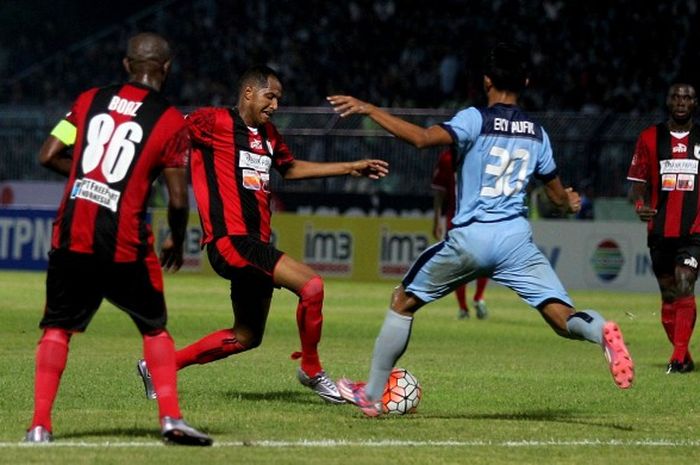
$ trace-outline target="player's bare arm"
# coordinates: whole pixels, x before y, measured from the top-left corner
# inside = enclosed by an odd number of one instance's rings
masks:
[[[39,157],[39,161],[41,165],[55,172],[67,177],[69,175],[72,164],[72,160],[67,151],[68,146],[55,136],[51,135],[50,134],[44,142],[40,150]]]
[[[362,176],[372,179],[379,179],[385,177],[389,171],[389,165],[387,161],[376,159],[365,159],[356,161],[323,163],[300,160],[295,160],[285,173],[284,179],[293,180],[348,175],[359,177]]]
[[[564,188],[559,178],[560,177],[555,177],[544,185],[546,195],[563,214],[572,213],[577,213],[581,207],[581,203],[579,194],[571,188]]]
[[[452,138],[448,132],[440,126],[436,125],[426,128],[413,124],[391,114],[371,104],[351,96],[341,95],[334,95],[326,98],[342,118],[355,114],[366,115],[389,132],[399,138],[418,148],[422,148],[440,145],[449,145],[453,143]]]
[[[651,221],[656,214],[657,210],[646,205],[645,196],[647,188],[647,184],[644,182],[636,182],[632,181],[632,197],[635,207],[635,211],[641,221],[647,222]]]
[[[160,263],[163,268],[169,271],[175,272],[179,270],[183,263],[183,246],[189,213],[187,182],[187,170],[184,168],[166,168],[163,172],[167,187],[169,196],[168,213],[168,221],[170,229],[170,235],[165,239],[161,245]]]

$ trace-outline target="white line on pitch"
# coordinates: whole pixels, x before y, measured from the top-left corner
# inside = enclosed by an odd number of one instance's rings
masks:
[[[560,447],[583,446],[591,447],[612,446],[657,447],[700,447],[700,440],[689,440],[685,441],[661,439],[624,440],[543,440],[493,441],[405,441],[395,440],[373,441],[316,440],[282,441],[263,440],[259,441],[223,441],[214,443],[214,447],[240,447],[283,448],[306,447],[313,448],[354,447],[482,447],[480,446],[511,448],[520,447]],[[56,447],[73,448],[121,448],[160,447],[165,444],[158,442],[112,442],[108,441],[98,442],[87,442],[59,441],[48,444],[30,444],[19,442],[0,442],[0,448]]]

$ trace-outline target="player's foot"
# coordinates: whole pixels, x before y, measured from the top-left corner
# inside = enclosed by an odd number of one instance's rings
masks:
[[[308,387],[324,400],[329,403],[338,404],[345,403],[345,400],[341,395],[335,383],[322,371],[312,377],[306,374],[300,366],[297,370],[297,378],[302,385]]]
[[[211,446],[213,442],[212,438],[190,426],[182,419],[174,419],[171,417],[166,416],[161,419],[161,433],[163,440],[166,444],[174,444],[190,446]]]
[[[476,309],[476,315],[478,319],[483,319],[487,318],[488,314],[488,309],[486,303],[483,299],[479,300],[474,300],[473,304]]]
[[[350,403],[356,406],[368,417],[375,417],[382,414],[382,406],[380,401],[374,402],[367,399],[365,391],[365,383],[361,382],[354,382],[346,378],[342,378],[337,381],[338,388],[343,398]]]
[[[458,319],[469,319],[470,317],[469,310],[460,308],[458,311],[458,316],[457,314]]]
[[[634,364],[623,339],[622,334],[618,326],[615,322],[609,321],[603,325],[603,344],[604,352],[609,364],[610,371],[617,386],[622,389],[626,389],[631,387],[634,377]]]
[[[152,379],[145,360],[141,359],[137,363],[137,371],[143,382],[146,396],[147,398],[152,400],[158,398],[153,384]]]
[[[53,441],[53,437],[50,431],[42,426],[35,426],[27,431],[26,436],[25,434],[24,442],[28,443],[39,444],[47,444]]]
[[[688,373],[694,370],[694,362],[690,359],[686,358],[685,362],[681,362],[677,360],[673,360],[668,364],[666,374],[676,373]]]

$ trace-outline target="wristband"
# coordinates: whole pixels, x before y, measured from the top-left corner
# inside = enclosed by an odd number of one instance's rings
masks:
[[[635,203],[635,211],[638,212],[644,207],[644,201],[642,200],[637,200]]]

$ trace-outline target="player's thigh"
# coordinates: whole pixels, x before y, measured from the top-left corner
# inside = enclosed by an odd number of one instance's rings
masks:
[[[102,301],[101,270],[97,261],[93,255],[69,252],[65,250],[55,249],[50,252],[46,280],[46,303],[44,315],[40,323],[40,328],[54,327],[74,331],[84,331],[87,327]]]
[[[432,246],[425,250],[411,266],[402,280],[402,286],[407,294],[413,295],[423,302],[428,303],[447,295],[462,284],[477,278],[483,270],[478,258],[463,247],[468,240],[458,239],[452,230],[449,234],[447,239]]]
[[[220,238],[214,243],[208,245],[207,250],[209,260],[215,272],[226,279],[231,280],[230,271],[251,267],[268,276],[272,277],[276,266],[284,254],[270,244],[245,236],[228,236]]]
[[[535,307],[548,300],[558,300],[569,306],[573,306],[572,302],[550,263],[535,245],[528,236],[520,238],[514,237],[506,238],[511,243],[503,245],[509,252],[496,267],[492,275],[493,280],[512,289],[531,306]]]
[[[114,263],[109,265],[108,284],[105,296],[111,302],[130,316],[142,334],[146,334],[165,329],[167,322],[167,313],[163,290],[163,283],[162,270],[155,254],[152,249],[144,260],[127,263]]]
[[[276,265],[280,260],[282,253],[270,245],[242,236],[233,236],[219,239],[215,244],[208,246],[207,251],[211,265],[218,274],[230,282],[230,295],[234,319],[234,327],[241,331],[247,330],[256,335],[261,335],[264,330],[274,287],[273,274]]]

